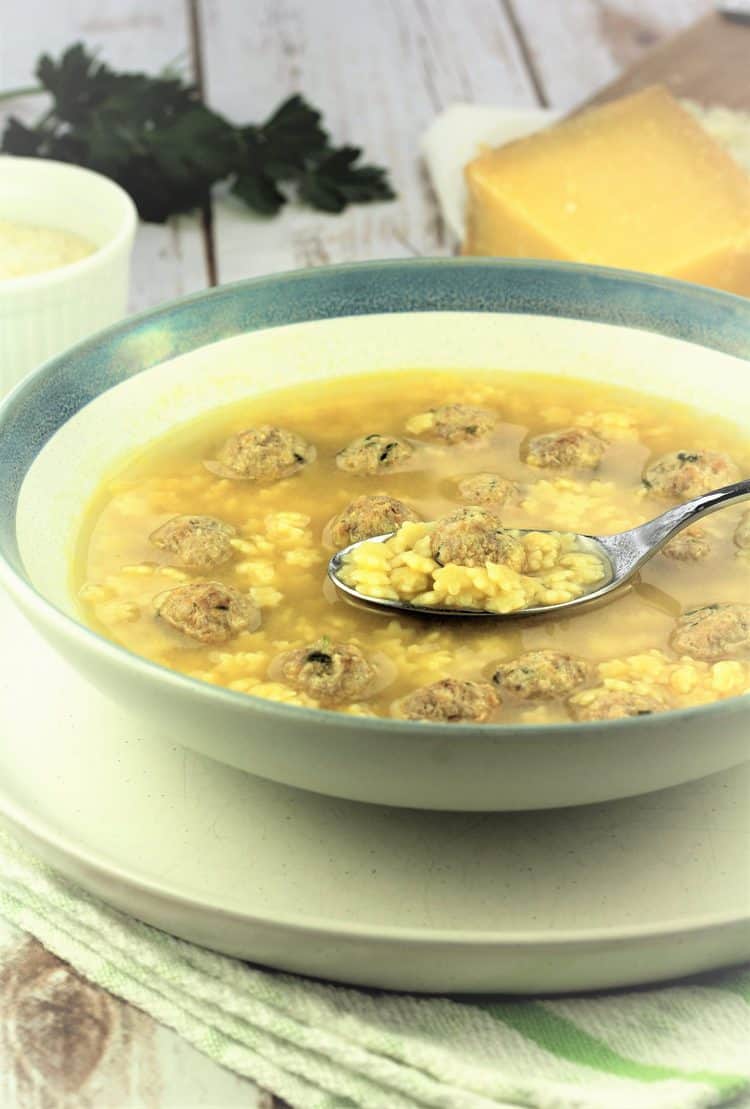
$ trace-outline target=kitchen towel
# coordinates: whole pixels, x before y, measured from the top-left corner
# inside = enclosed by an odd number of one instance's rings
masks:
[[[731,970],[660,988],[544,1000],[473,997],[469,999],[429,998],[352,989],[254,967],[180,940],[114,910],[68,883],[5,833],[0,833],[0,913],[88,978],[170,1026],[214,1060],[281,1096],[295,1109],[511,1109],[689,1109],[743,1104],[750,1087],[750,968]]]

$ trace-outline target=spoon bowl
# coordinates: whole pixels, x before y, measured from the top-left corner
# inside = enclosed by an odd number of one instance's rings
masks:
[[[328,576],[339,591],[348,598],[371,609],[395,610],[414,614],[445,617],[480,617],[506,620],[557,614],[602,600],[628,584],[644,564],[678,533],[698,520],[729,505],[750,499],[750,480],[746,479],[717,489],[673,507],[656,517],[634,528],[607,536],[576,535],[577,550],[596,554],[603,563],[604,577],[594,588],[575,598],[554,604],[530,606],[505,613],[492,612],[478,607],[467,608],[420,605],[404,600],[374,597],[361,592],[345,582],[340,575],[351,552],[365,543],[384,542],[393,537],[393,532],[358,541],[335,553],[328,564]],[[520,534],[539,533],[541,529],[512,529]]]

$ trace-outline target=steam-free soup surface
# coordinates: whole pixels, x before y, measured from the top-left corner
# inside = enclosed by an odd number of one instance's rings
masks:
[[[360,714],[490,722],[546,722],[632,715],[706,702],[746,692],[750,686],[748,588],[750,577],[750,529],[741,507],[716,514],[679,548],[653,558],[634,587],[606,606],[563,618],[530,621],[450,620],[369,612],[343,601],[326,581],[327,562],[343,535],[334,520],[361,496],[384,495],[407,507],[411,520],[432,521],[477,503],[476,475],[496,475],[514,489],[502,503],[488,505],[506,527],[606,534],[619,531],[654,516],[681,497],[660,484],[662,456],[727,460],[715,466],[715,484],[750,472],[750,445],[735,427],[687,407],[611,386],[533,375],[405,371],[283,389],[209,414],[130,457],[97,493],[83,531],[75,572],[86,621],[115,642],[183,674],[261,697]],[[241,480],[228,468],[226,443],[243,430],[265,425],[287,429],[310,448],[289,477]],[[173,590],[209,580],[241,595],[237,627],[222,643],[200,641],[170,622],[175,607]],[[216,541],[226,556],[210,569],[186,566],[162,528],[181,516],[209,516],[229,527]],[[370,475],[351,470],[338,454],[354,440],[377,433],[410,447],[395,468]],[[550,464],[536,437],[572,428],[602,443],[601,457],[589,466]],[[492,416],[476,436],[438,436],[430,411],[451,404],[475,406]],[[332,698],[307,678],[323,656],[342,645],[349,651],[334,661],[355,678]],[[361,657],[369,668],[365,683],[356,680]],[[306,652],[316,655],[304,673]]]

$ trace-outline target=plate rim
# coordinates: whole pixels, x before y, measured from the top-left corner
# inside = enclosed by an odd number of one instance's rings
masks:
[[[38,818],[19,803],[11,800],[0,782],[0,821],[17,829],[25,836],[108,881],[116,881],[125,887],[184,911],[232,920],[249,927],[286,930],[308,935],[315,933],[326,937],[380,944],[398,943],[416,947],[442,946],[474,949],[559,947],[569,949],[590,945],[684,938],[700,932],[750,926],[750,904],[745,912],[727,914],[706,913],[682,923],[671,921],[628,926],[624,928],[600,927],[564,931],[549,929],[532,933],[503,931],[446,929],[429,933],[423,928],[386,925],[346,924],[323,917],[251,914],[213,903],[203,898],[187,895],[169,882],[158,883],[108,858],[106,854],[76,843],[70,836],[52,829],[48,821]]]

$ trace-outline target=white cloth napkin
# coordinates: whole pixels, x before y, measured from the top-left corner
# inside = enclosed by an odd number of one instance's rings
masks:
[[[438,115],[423,135],[421,149],[445,223],[457,240],[462,241],[464,234],[466,192],[462,170],[484,145],[498,146],[547,126],[562,114],[546,109],[506,109],[474,104],[454,104]]]

